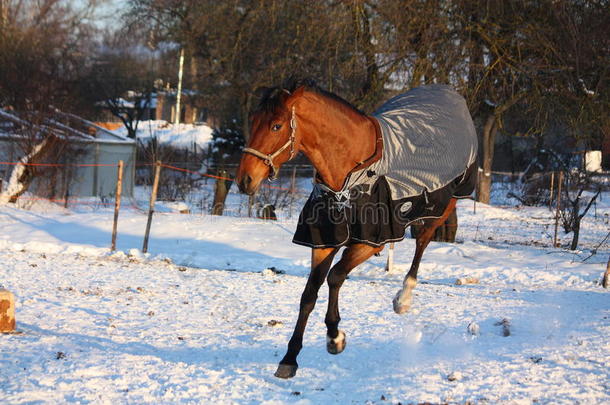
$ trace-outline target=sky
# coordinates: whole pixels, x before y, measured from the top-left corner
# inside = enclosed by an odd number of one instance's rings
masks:
[[[97,11],[97,15],[96,24],[101,28],[116,28],[120,22],[120,16],[128,8],[128,0],[101,0],[100,5]],[[87,0],[75,0],[76,6],[79,7],[86,4]]]

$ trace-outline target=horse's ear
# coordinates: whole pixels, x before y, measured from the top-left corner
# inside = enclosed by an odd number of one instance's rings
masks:
[[[290,95],[286,94],[285,101],[285,107],[289,110],[291,110],[296,104],[303,94],[305,90],[305,87],[301,86],[295,90],[290,93]]]
[[[302,86],[294,90],[291,94],[293,96],[301,96],[305,90],[305,88],[306,87]]]

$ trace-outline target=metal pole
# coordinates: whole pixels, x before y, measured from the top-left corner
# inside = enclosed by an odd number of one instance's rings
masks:
[[[161,162],[157,160],[155,170],[155,175],[149,205],[149,211],[144,240],[142,251],[144,253],[146,253],[148,248],[148,243],[151,225],[157,193],[158,186],[161,166]]]
[[[175,121],[174,119],[175,124],[180,124],[181,108],[181,102],[182,82],[183,74],[184,52],[184,48],[182,48],[180,52],[179,63],[178,81],[178,85],[176,103],[176,108]]]
[[[116,241],[117,235],[118,219],[121,202],[122,181],[123,177],[123,162],[121,159],[118,163],[117,180],[115,198],[115,206],[113,224],[112,236],[111,247],[111,251],[116,251]]]

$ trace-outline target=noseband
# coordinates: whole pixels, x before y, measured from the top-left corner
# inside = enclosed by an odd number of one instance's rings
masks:
[[[244,148],[242,153],[247,153],[255,156],[263,160],[266,165],[270,166],[272,173],[269,179],[271,180],[275,180],[279,173],[279,169],[274,165],[273,160],[289,147],[290,147],[290,156],[288,160],[291,160],[294,156],[295,152],[294,148],[295,140],[296,127],[297,127],[295,116],[295,109],[293,105],[292,112],[290,122],[291,133],[289,138],[287,142],[275,152],[270,154],[265,154],[255,149],[251,148]]]

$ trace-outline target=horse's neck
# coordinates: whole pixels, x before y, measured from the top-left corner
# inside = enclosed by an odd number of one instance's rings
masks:
[[[300,126],[304,134],[301,142],[303,151],[317,170],[317,174],[328,187],[336,191],[341,189],[347,176],[351,171],[374,154],[376,146],[376,131],[373,123],[369,118],[346,106],[337,101],[321,95],[308,93],[301,105],[301,112],[297,106],[297,115],[304,115],[304,124]]]

